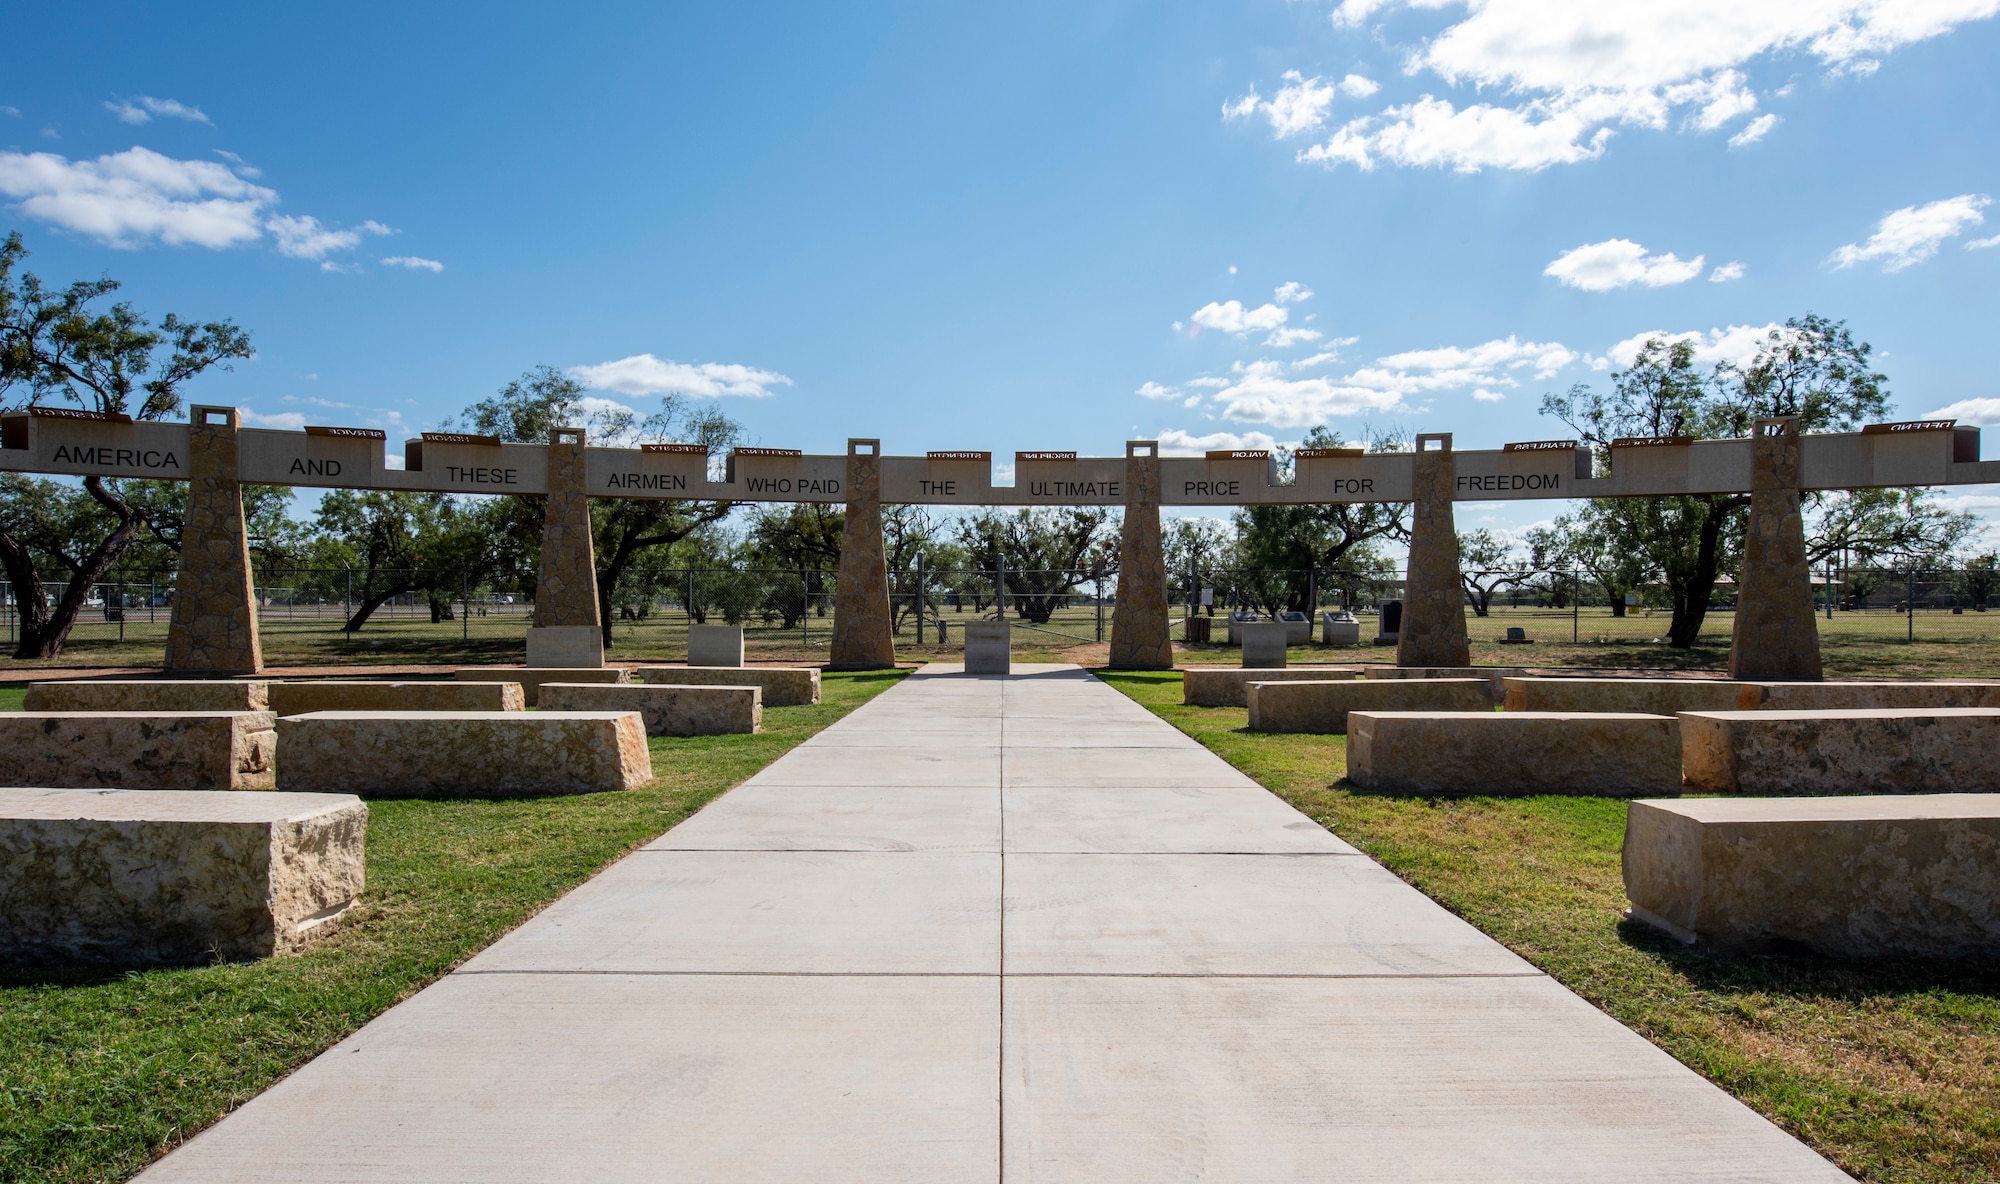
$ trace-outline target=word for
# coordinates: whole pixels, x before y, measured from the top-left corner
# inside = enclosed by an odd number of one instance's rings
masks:
[[[676,474],[649,474],[628,472],[610,474],[607,479],[607,487],[615,489],[640,489],[674,491],[684,491],[688,488],[686,476]]]
[[[1471,490],[1483,492],[1504,492],[1508,491],[1558,489],[1562,486],[1560,474],[1504,474],[1500,475],[1476,476],[1461,475],[1456,478],[1456,488],[1460,490]]]
[[[461,481],[476,484],[502,484],[507,485],[518,484],[518,470],[510,468],[499,468],[446,466],[447,481]]]
[[[1330,485],[1333,493],[1355,494],[1372,493],[1376,485],[1372,478],[1335,478],[1337,479],[1314,481],[1315,488],[1323,488]]]
[[[341,461],[330,459],[294,458],[288,471],[292,475],[324,476],[329,477],[339,476],[343,471]]]
[[[752,493],[793,493],[795,484],[799,494],[832,496],[841,492],[841,481],[837,479],[801,479],[796,482],[788,478],[745,478],[746,491]]]
[[[1183,496],[1211,496],[1220,497],[1241,495],[1241,481],[1186,481]]]
[[[1048,498],[1056,497],[1073,498],[1115,498],[1120,496],[1120,481],[1085,481],[1079,482],[1055,480],[1051,481],[1034,481],[1029,483],[1029,490],[1032,496]]]
[[[56,449],[52,462],[94,466],[151,468],[156,469],[179,468],[181,463],[174,453],[147,449],[118,449],[99,447],[73,447],[62,445]]]

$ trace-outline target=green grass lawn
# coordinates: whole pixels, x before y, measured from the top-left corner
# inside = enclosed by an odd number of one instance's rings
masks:
[[[166,1149],[199,1131],[395,1003],[431,982],[618,857],[678,823],[717,795],[903,677],[902,672],[824,674],[821,705],[766,708],[762,733],[650,741],[656,780],[643,790],[534,800],[476,801],[371,800],[364,899],[336,933],[301,954],[252,963],[116,974],[0,972],[0,1181],[105,1181],[125,1179]],[[22,689],[0,689],[0,708],[20,709]]]
[[[1719,959],[1696,956],[1620,917],[1625,904],[1619,861],[1626,803],[1592,798],[1426,800],[1373,795],[1345,787],[1345,736],[1252,734],[1243,708],[1183,708],[1178,674],[1098,672],[1104,678],[1435,899],[1864,1180],[1990,1182],[2000,1179],[2000,965],[1917,961],[1841,962],[1806,956]]]

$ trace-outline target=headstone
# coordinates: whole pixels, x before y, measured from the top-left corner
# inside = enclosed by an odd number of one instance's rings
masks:
[[[1360,645],[1360,622],[1349,615],[1327,612],[1322,615],[1322,643],[1330,645]]]
[[[880,506],[880,441],[868,439],[849,439],[847,463],[847,495],[837,587],[830,670],[868,670],[894,667],[895,657]]]
[[[1287,643],[1293,645],[1307,645],[1311,639],[1311,619],[1302,611],[1285,611],[1277,614],[1277,620],[1285,626]]]
[[[1449,433],[1419,434],[1416,438],[1413,521],[1405,588],[1404,618],[1398,631],[1398,666],[1464,666],[1471,662],[1453,507],[1455,466]]]
[[[1752,491],[1732,634],[1729,671],[1731,678],[1817,680],[1823,676],[1800,504],[1800,422],[1797,416],[1755,420],[1752,444]]]
[[[586,449],[583,429],[555,428],[547,451],[548,483],[533,624],[528,631],[526,662],[529,667],[601,668],[603,664],[602,623],[600,619],[594,561],[594,545],[586,481]]]
[[[1157,441],[1130,441],[1127,445],[1124,513],[1120,538],[1120,565],[1108,665],[1114,669],[1172,669],[1173,662],[1166,574],[1160,527],[1161,468]]]
[[[1387,600],[1379,605],[1377,643],[1396,643],[1399,639],[1403,613],[1403,602],[1399,600]]]
[[[248,674],[262,670],[261,649],[238,471],[238,410],[197,405],[190,408],[190,477],[164,668],[178,672]]]
[[[1011,673],[1011,623],[1004,621],[971,621],[964,624],[964,672],[969,675],[1006,675]]]
[[[1532,644],[1531,640],[1527,638],[1524,627],[1511,626],[1506,628],[1505,636],[1502,640],[1502,644]]]
[[[1241,667],[1245,669],[1284,669],[1287,658],[1287,625],[1282,622],[1260,622],[1239,626],[1242,643]]]
[[[690,624],[688,636],[688,665],[693,666],[716,667],[742,667],[744,663],[744,629],[739,626]]]

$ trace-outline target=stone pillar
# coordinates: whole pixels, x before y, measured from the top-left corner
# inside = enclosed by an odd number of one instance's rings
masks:
[[[547,449],[548,485],[533,622],[527,634],[527,667],[599,668],[603,666],[602,624],[599,611],[594,560],[594,542],[586,485],[586,437],[583,428],[554,428]]]
[[[1461,667],[1471,664],[1453,506],[1455,467],[1450,434],[1419,434],[1416,439],[1413,521],[1397,657],[1398,667]]]
[[[1120,565],[1108,665],[1114,669],[1173,669],[1174,657],[1169,634],[1167,583],[1160,524],[1161,475],[1157,441],[1128,441],[1124,511],[1120,543]]]
[[[895,659],[880,504],[880,441],[869,439],[848,440],[847,491],[841,558],[838,574],[830,668],[837,671],[893,668]]]
[[[190,477],[165,662],[168,671],[220,675],[257,673],[263,667],[238,468],[238,410],[197,405],[190,408]]]
[[[1729,663],[1730,678],[1819,680],[1822,670],[1800,504],[1800,426],[1797,416],[1755,420],[1751,503],[1741,568]]]

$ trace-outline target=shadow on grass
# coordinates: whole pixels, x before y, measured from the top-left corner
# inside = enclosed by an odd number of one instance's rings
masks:
[[[1618,936],[1626,946],[1661,961],[1695,987],[1719,994],[1761,993],[1805,1000],[1822,999],[1853,1003],[1872,998],[1947,993],[1975,996],[2000,996],[2000,960],[1901,957],[1835,959],[1800,949],[1747,955],[1716,955],[1694,950],[1646,924],[1626,918],[1618,922]]]

